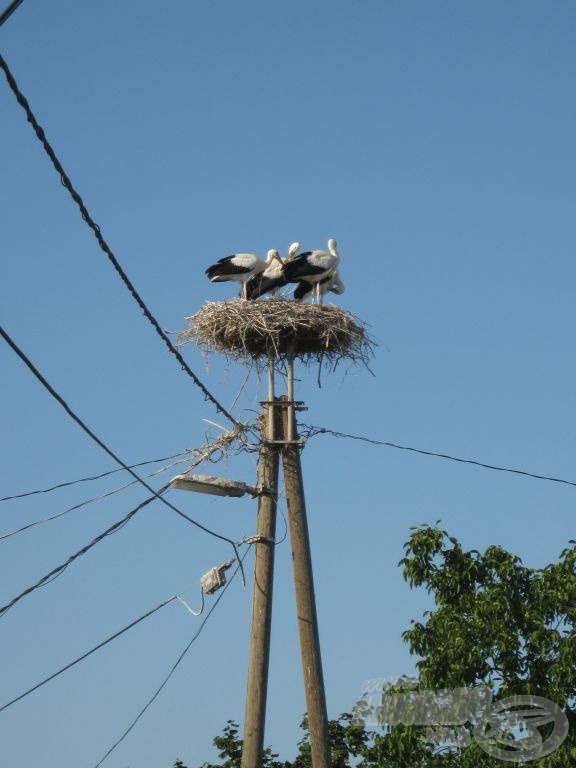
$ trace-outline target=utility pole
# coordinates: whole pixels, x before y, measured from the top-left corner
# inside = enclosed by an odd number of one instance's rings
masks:
[[[286,441],[283,447],[283,470],[292,549],[297,612],[306,699],[312,762],[313,768],[331,768],[331,759],[326,702],[320,648],[309,537],[304,495],[299,443],[296,430],[293,403],[286,398],[281,398],[290,404],[283,409],[284,435],[290,435],[291,439]]]
[[[259,488],[265,490],[259,497],[257,528],[258,541],[255,545],[255,565],[248,675],[242,758],[242,768],[260,768],[263,755],[272,610],[273,583],[279,456],[278,445],[268,441],[282,425],[277,418],[273,400],[269,399],[263,412],[262,418],[258,481]]]
[[[268,371],[268,396],[263,405],[260,448],[258,521],[257,526],[255,575],[242,761],[242,768],[262,768],[271,627],[275,528],[279,459],[282,454],[292,551],[297,613],[313,768],[331,768],[330,745],[308,528],[304,496],[300,453],[302,444],[297,435],[295,412],[300,404],[294,400],[294,361],[300,358],[307,363],[317,361],[319,366],[346,358],[368,365],[374,345],[365,332],[363,325],[349,313],[332,306],[309,306],[298,301],[287,301],[283,298],[262,301],[208,302],[188,320],[188,329],[177,337],[180,344],[192,341],[206,349],[228,353],[232,359],[251,360],[260,372],[266,355]],[[279,398],[274,393],[275,373],[285,374],[286,395]],[[328,276],[336,277],[335,240],[329,242],[330,255],[334,258],[334,268]],[[295,243],[288,251],[292,256]]]

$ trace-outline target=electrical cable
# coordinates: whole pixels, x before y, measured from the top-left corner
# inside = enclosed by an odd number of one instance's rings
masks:
[[[284,491],[279,495],[277,501],[277,508],[279,511],[283,521],[284,527],[284,532],[280,538],[275,540],[275,546],[279,546],[281,544],[286,540],[288,533],[288,525],[286,513],[284,511],[284,507],[286,504],[286,500]],[[284,504],[280,504],[280,500],[282,497],[284,500]]]
[[[48,493],[62,488],[72,486],[76,484],[97,480],[107,476],[125,471],[123,467],[111,470],[96,475],[82,478],[72,481],[67,481],[45,489],[30,491],[4,497],[0,497],[0,502],[8,501],[26,497],[33,495]],[[187,450],[170,456],[164,457],[154,460],[143,461],[135,464],[129,465],[131,469],[174,459],[190,454],[191,453]]]
[[[95,497],[85,500],[49,517],[27,523],[19,528],[2,534],[0,534],[0,541],[4,540],[37,526],[43,524],[53,521],[73,511],[77,510],[95,502],[100,501],[122,491],[131,486],[136,484],[137,480],[132,481],[105,493],[99,495]],[[158,475],[182,463],[187,463],[187,459],[180,459],[155,471],[145,476],[147,479]]]
[[[194,373],[188,365],[179,351],[172,343],[135,288],[102,235],[100,228],[90,215],[81,197],[75,189],[47,139],[44,131],[38,122],[31,109],[27,100],[22,93],[4,58],[0,54],[0,67],[4,72],[9,86],[20,105],[25,111],[27,118],[60,177],[62,184],[67,190],[78,207],[84,220],[93,232],[100,247],[111,263],[127,289],[157,333],[164,342],[170,352],[177,360],[182,368],[202,391],[206,400],[210,400],[219,412],[223,414],[235,425],[240,424],[212,394]]]
[[[124,462],[101,440],[88,427],[74,412],[59,394],[54,389],[6,331],[0,325],[0,334],[17,355],[40,382],[65,410],[68,414],[86,433],[95,442],[110,456],[152,494],[180,516],[198,528],[211,535],[230,544],[233,548],[236,559],[240,562],[237,547],[233,540],[212,530],[191,518],[165,499],[138,475]],[[245,584],[245,575],[241,566],[243,583]]]
[[[205,596],[204,591],[201,587],[201,607],[199,611],[194,611],[182,597],[182,593],[174,595],[168,598],[98,644],[74,660],[47,677],[10,701],[0,707],[0,713],[24,698],[84,660],[146,619],[173,601],[178,600],[186,609],[190,613],[195,616],[199,616],[203,612],[205,601]],[[239,541],[239,545],[246,543],[252,545],[252,541]],[[239,568],[239,565],[232,575],[231,582]],[[248,549],[242,558],[243,561],[248,553]],[[224,588],[227,588],[227,583]]]
[[[242,569],[242,562],[251,548],[248,547],[230,578],[224,586],[222,590],[189,642],[181,653],[176,661],[161,684],[154,693],[132,722],[119,738],[106,752],[94,768],[99,768],[110,755],[130,733],[147,710],[152,704],[166,685],[188,652],[190,648],[202,631],[206,623],[219,603],[228,588],[234,579],[238,571]]]
[[[77,658],[10,701],[0,707],[0,713],[45,685],[90,656],[146,619],[165,606],[177,599],[179,599],[177,595],[174,595],[139,617],[124,627]]]
[[[301,425],[307,431],[306,440],[319,434],[326,434],[341,438],[347,438],[365,442],[376,445],[384,446],[461,463],[468,464],[491,470],[521,475],[541,480],[564,484],[572,486],[576,486],[576,482],[570,481],[565,479],[533,473],[528,471],[505,467],[484,463],[476,460],[461,458],[446,454],[419,449],[390,442],[373,439],[366,437],[338,432],[327,428],[305,425]]]
[[[115,533],[127,524],[138,511],[151,502],[155,500],[156,494],[145,500],[132,510],[123,518],[115,523],[97,536],[90,542],[68,558],[65,562],[54,568],[37,582],[20,593],[3,606],[0,606],[0,618],[19,601],[32,592],[57,578],[71,563],[88,552],[94,546],[111,534]],[[169,483],[158,492],[161,493],[169,487]]]
[[[205,594],[203,589],[201,587],[201,606],[198,611],[194,611],[186,601],[180,596],[177,597],[178,600],[184,607],[189,613],[196,617],[200,616],[203,612],[205,604]]]
[[[5,9],[0,15],[0,28],[4,24],[16,9],[22,4],[24,0],[13,0]]]

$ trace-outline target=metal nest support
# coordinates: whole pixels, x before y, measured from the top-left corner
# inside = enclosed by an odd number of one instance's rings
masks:
[[[271,299],[260,301],[235,300],[223,302],[208,302],[195,314],[186,318],[189,326],[177,335],[178,346],[193,341],[205,352],[222,352],[230,359],[241,362],[252,361],[264,364],[271,358],[280,364],[290,358],[299,358],[305,365],[316,362],[334,367],[344,359],[367,366],[373,355],[376,344],[368,335],[362,322],[348,312],[337,307],[300,303],[285,299]]]

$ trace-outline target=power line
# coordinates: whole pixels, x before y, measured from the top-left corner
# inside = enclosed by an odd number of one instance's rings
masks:
[[[65,562],[54,568],[37,582],[20,593],[3,606],[0,606],[0,618],[17,603],[26,596],[41,587],[57,578],[71,563],[88,552],[94,546],[106,537],[115,533],[127,524],[138,511],[151,502],[155,500],[157,493],[142,502],[128,513],[125,517],[115,523],[97,536],[90,542],[75,553],[69,556]],[[169,484],[160,489],[159,493],[164,492],[169,486]]]
[[[516,474],[542,480],[564,484],[572,486],[576,486],[576,482],[570,481],[565,479],[539,474],[517,469],[489,464],[478,461],[430,451],[402,445],[391,442],[378,440],[366,437],[338,432],[327,428],[304,425],[301,425],[308,431],[306,438],[308,439],[319,434],[326,434],[341,438],[347,438],[365,442],[376,445],[384,446],[448,460],[461,463],[474,465],[483,468],[503,472]]]
[[[251,548],[249,547],[240,560],[238,560],[238,565],[229,580],[224,586],[221,592],[208,612],[189,642],[183,650],[163,681],[129,726],[112,746],[106,752],[94,768],[99,768],[109,756],[129,734],[166,685],[188,652],[192,645],[201,633],[205,625],[208,620],[237,574],[239,570],[242,570],[242,563]]]
[[[16,9],[22,4],[24,0],[13,0],[5,9],[0,15],[0,28],[4,24]]]
[[[149,617],[168,604],[178,598],[174,595],[139,617],[82,655],[55,672],[10,701],[4,705],[0,707],[0,713],[45,685],[87,658]]]
[[[0,502],[8,501],[35,495],[48,493],[65,487],[69,487],[77,484],[97,480],[110,475],[125,471],[123,467],[116,469],[107,471],[97,475],[81,478],[71,481],[63,482],[48,488],[30,491],[4,497],[0,497]],[[173,455],[153,460],[149,460],[130,465],[129,466],[131,469],[174,459],[187,455],[190,451],[184,451]]]
[[[208,528],[190,517],[184,513],[158,493],[113,452],[74,412],[44,377],[31,361],[0,325],[0,334],[8,344],[33,374],[64,409],[68,414],[85,432],[95,442],[110,456],[155,497],[183,518],[198,528],[218,539],[228,542],[232,546],[236,558],[240,563],[237,547],[233,540]],[[243,425],[238,425],[234,428],[240,429]],[[244,575],[242,570],[243,581]]]
[[[211,393],[194,373],[188,365],[181,354],[172,343],[135,288],[102,235],[100,228],[92,218],[80,196],[73,186],[71,181],[48,141],[42,128],[39,124],[31,109],[27,100],[20,90],[4,58],[0,55],[0,66],[3,70],[9,85],[17,100],[26,113],[27,118],[60,177],[62,184],[67,190],[78,207],[84,220],[93,232],[101,249],[106,255],[129,292],[164,343],[180,364],[182,368],[202,391],[206,400],[210,400],[219,412],[226,416],[233,424],[238,425],[237,421],[228,411]]]
[[[100,501],[126,489],[138,482],[134,480],[128,483],[92,498],[85,500],[51,516],[30,522],[17,529],[1,534],[0,535],[0,541],[4,540],[18,534],[30,529],[30,528],[56,520],[69,513],[77,510],[95,502]],[[181,459],[145,476],[148,478],[161,474],[178,464],[185,463],[187,459]]]

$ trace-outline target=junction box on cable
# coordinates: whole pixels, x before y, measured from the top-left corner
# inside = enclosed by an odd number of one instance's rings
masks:
[[[226,584],[225,570],[228,568],[227,564],[222,566],[217,566],[211,569],[201,577],[200,581],[202,590],[206,594],[212,594]]]

